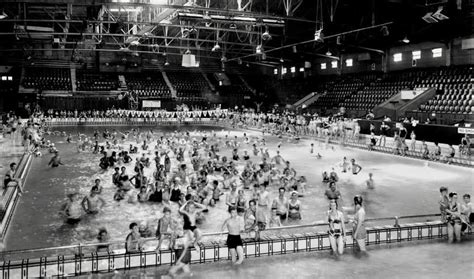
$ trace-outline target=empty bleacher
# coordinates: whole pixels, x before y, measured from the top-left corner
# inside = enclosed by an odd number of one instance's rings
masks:
[[[210,90],[207,82],[204,78],[201,73],[197,72],[166,72],[167,75],[172,85],[176,90],[177,96],[179,100],[184,101],[191,101],[189,102],[203,100],[202,93]]]
[[[447,68],[436,69],[433,74],[421,82],[417,87],[422,87],[436,88],[438,93],[424,104],[420,105],[419,110],[423,112],[448,113],[452,113],[467,114],[473,111],[474,96],[473,93],[473,71],[472,67],[451,67]]]
[[[128,73],[124,75],[129,90],[133,90],[139,97],[144,98],[156,98],[167,99],[171,98],[171,92],[162,75],[160,72],[145,72],[143,73]]]
[[[118,90],[119,86],[118,74],[114,73],[93,73],[86,71],[77,71],[77,91],[107,91]]]
[[[412,70],[408,71],[403,71],[385,74],[384,76],[376,81],[372,82],[364,88],[353,94],[343,102],[338,105],[350,110],[364,111],[371,110],[376,106],[390,98],[404,89],[412,89],[423,79],[428,75],[428,71],[420,70]]]
[[[24,75],[21,83],[24,88],[30,89],[49,90],[64,91],[68,91],[72,90],[71,77],[71,73],[69,68],[24,68]]]

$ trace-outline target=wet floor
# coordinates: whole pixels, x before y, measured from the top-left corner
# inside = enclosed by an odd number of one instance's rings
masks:
[[[378,248],[369,250],[367,257],[361,257],[353,254],[352,249],[347,249],[345,254],[336,260],[329,252],[302,253],[287,255],[246,259],[241,266],[234,266],[229,262],[191,265],[192,276],[180,274],[175,278],[213,279],[222,278],[248,279],[257,278],[342,278],[353,279],[359,278],[367,279],[394,278],[406,279],[413,278],[419,279],[450,278],[473,278],[474,272],[474,262],[472,258],[474,250],[474,241],[468,241],[460,244],[434,243],[412,243],[408,246],[382,246]],[[143,269],[136,269],[128,271],[118,271],[112,274],[88,275],[87,278],[158,278],[167,279],[172,277],[167,276],[168,267],[154,267]]]
[[[66,144],[64,137],[50,136],[60,151],[64,165],[57,168],[49,168],[47,164],[51,156],[47,154],[34,160],[27,182],[26,192],[20,200],[7,236],[6,245],[8,250],[56,246],[90,242],[94,242],[99,228],[106,227],[112,240],[124,240],[128,232],[128,224],[133,222],[147,221],[154,231],[163,206],[149,203],[141,204],[113,201],[113,195],[116,189],[111,180],[112,170],[104,172],[100,170],[98,164],[100,156],[89,153],[78,153],[75,144]],[[307,193],[300,199],[302,204],[302,224],[323,220],[327,209],[327,203],[324,193],[326,186],[321,183],[321,173],[334,167],[340,178],[338,185],[341,192],[345,206],[350,207],[352,197],[357,194],[362,194],[366,199],[367,218],[438,213],[439,186],[446,186],[460,194],[471,193],[474,174],[472,169],[435,163],[338,146],[325,146],[315,141],[315,153],[320,153],[323,158],[317,159],[310,151],[310,140],[302,140],[296,143],[272,136],[265,136],[270,155],[274,156],[277,145],[281,144],[281,153],[285,160],[289,160],[299,175],[305,175],[308,181]],[[87,217],[75,226],[67,225],[58,213],[68,193],[78,192],[85,196],[89,191],[95,178],[101,178],[104,190],[101,195],[107,204],[99,214]],[[206,214],[206,219],[200,227],[205,232],[218,232],[227,215],[224,198]],[[350,173],[342,173],[340,165],[344,156],[356,159],[363,169],[357,176]],[[195,128],[209,132],[216,127],[203,127],[183,126],[158,128],[154,131],[169,132],[176,129],[193,131]],[[365,183],[369,172],[374,173],[375,189],[368,191]],[[217,136],[222,137],[226,134],[242,137],[243,131],[218,131]],[[92,135],[93,127],[80,127],[74,129],[75,133],[79,132]],[[221,148],[221,154],[229,157],[231,152],[230,148]],[[242,143],[241,149],[251,150],[251,144]],[[277,189],[269,189],[272,198],[276,197]],[[246,132],[252,136],[261,136],[260,132]],[[154,169],[150,168],[144,171],[149,177]],[[132,165],[128,165],[128,174],[133,174]],[[256,161],[261,159],[251,155],[251,160]],[[172,163],[176,166],[176,162],[172,156]],[[239,162],[239,168],[243,168],[243,163]],[[186,163],[190,162],[186,153]],[[197,134],[192,135],[199,138]]]

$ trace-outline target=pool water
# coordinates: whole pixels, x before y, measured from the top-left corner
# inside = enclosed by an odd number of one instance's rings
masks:
[[[7,236],[6,247],[10,250],[67,245],[88,242],[95,242],[99,228],[106,227],[112,240],[125,240],[129,223],[146,221],[155,232],[157,221],[162,215],[162,205],[153,203],[129,203],[125,201],[117,202],[112,199],[116,189],[111,180],[113,169],[103,171],[98,166],[100,155],[87,152],[78,152],[75,143],[66,143],[64,137],[52,135],[47,137],[56,144],[62,158],[63,165],[57,168],[51,168],[47,166],[51,156],[44,151],[45,155],[34,159],[25,187],[26,191],[18,205]],[[269,135],[264,135],[271,158],[275,155],[279,143],[281,155],[297,170],[297,176],[304,175],[308,181],[307,193],[300,199],[302,204],[302,220],[298,223],[303,224],[324,220],[328,205],[324,192],[327,188],[321,181],[321,173],[334,167],[339,176],[338,187],[342,194],[344,207],[351,207],[352,196],[362,194],[366,200],[367,218],[438,213],[439,186],[446,186],[451,190],[456,190],[459,194],[472,193],[473,170],[456,166],[446,165],[334,145],[326,146],[317,141],[307,140],[292,142]],[[73,226],[66,224],[64,218],[57,213],[66,201],[69,193],[79,192],[82,196],[88,194],[96,178],[101,178],[103,189],[101,196],[107,203],[99,214],[85,217],[78,225]],[[181,131],[190,131],[193,137],[200,139],[196,129],[210,133],[215,129],[218,137],[238,135],[242,142],[243,131],[237,131],[206,126],[167,126],[154,128],[154,132],[159,136],[166,132]],[[228,216],[224,195],[216,206],[206,213],[204,222],[199,226],[203,232],[213,232],[220,231],[223,222]],[[344,156],[356,159],[363,169],[357,176],[350,173],[342,173],[340,165]],[[261,132],[253,131],[245,131],[252,139],[250,144],[241,143],[241,150],[247,149],[253,162],[261,159],[254,156],[251,151],[254,138],[263,136]],[[94,127],[76,127],[74,128],[57,128],[68,132],[81,133],[92,136]],[[366,182],[369,172],[374,173],[375,189],[367,191]],[[231,149],[221,146],[221,154],[231,158]],[[151,167],[145,169],[145,176],[150,177],[154,170],[154,162]],[[278,189],[268,187],[272,199],[277,196]],[[127,171],[130,176],[133,172],[133,164],[128,164]],[[315,146],[315,153],[311,154],[309,149],[312,142]],[[171,156],[172,166],[176,166],[175,155]],[[122,127],[117,130],[128,131],[133,127]],[[185,162],[191,167],[187,151]],[[322,159],[315,158],[316,153],[321,153]],[[243,169],[243,162],[239,161],[238,168]],[[141,151],[131,157],[141,156]],[[130,140],[123,144],[128,147]],[[155,148],[152,142],[149,149]],[[174,213],[178,206],[173,206]],[[251,193],[246,191],[247,197]]]

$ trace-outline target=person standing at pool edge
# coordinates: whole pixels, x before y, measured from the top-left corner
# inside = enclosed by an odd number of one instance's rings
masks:
[[[352,233],[353,238],[356,242],[358,247],[359,247],[361,253],[364,255],[366,254],[366,243],[365,243],[367,235],[366,232],[365,223],[364,225],[366,215],[365,210],[363,206],[363,200],[361,196],[358,195],[354,197],[354,201],[355,211],[353,227],[353,235]]]
[[[332,250],[336,256],[342,255],[343,253],[346,234],[345,226],[344,221],[344,214],[338,210],[338,206],[336,200],[330,200],[329,211],[327,212],[329,228],[328,234]]]
[[[244,231],[245,227],[244,221],[242,217],[238,216],[236,207],[230,207],[228,211],[230,212],[231,217],[226,220],[222,226],[222,232],[227,227],[228,232],[227,243],[228,248],[231,254],[232,262],[237,265],[242,264],[244,256],[243,249],[243,245],[240,233]]]

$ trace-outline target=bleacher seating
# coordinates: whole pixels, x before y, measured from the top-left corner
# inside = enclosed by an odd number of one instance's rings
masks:
[[[201,73],[197,72],[167,72],[167,75],[170,81],[177,92],[177,97],[182,101],[197,101],[202,99],[202,93],[207,90],[210,90],[207,82],[204,78]]]
[[[82,91],[105,91],[118,90],[119,86],[118,74],[112,73],[98,73],[84,72],[86,71],[81,72],[77,71],[77,90]]]
[[[155,97],[164,99],[171,98],[171,93],[169,88],[160,72],[146,72],[144,73],[129,73],[125,74],[125,79],[129,90],[133,90],[139,97]]]
[[[429,77],[422,81],[417,87],[437,88],[437,94],[431,99],[424,104],[420,105],[419,110],[423,112],[450,113],[458,113],[465,114],[474,112],[473,102],[474,104],[473,85],[474,79],[472,67],[451,67],[438,69]]]
[[[387,100],[404,89],[413,89],[428,73],[428,71],[420,70],[413,70],[409,71],[404,71],[385,74],[383,78],[371,83],[363,89],[353,94],[343,102],[338,105],[350,110],[371,110],[376,106]]]
[[[24,75],[22,81],[22,86],[29,89],[30,88],[42,90],[49,90],[68,91],[72,90],[71,77],[71,73],[69,68],[25,68]]]
[[[370,74],[366,74],[351,76],[346,76],[340,81],[334,84],[331,90],[326,91],[326,94],[322,96],[312,105],[313,107],[328,108],[332,108],[336,107],[347,98],[357,91],[362,89],[368,83],[375,80],[379,75],[372,73]]]

